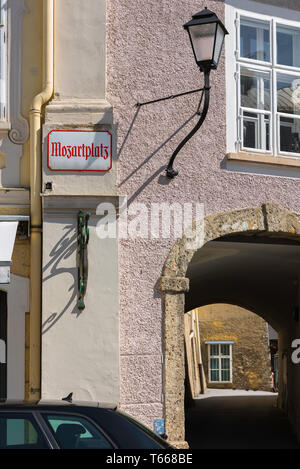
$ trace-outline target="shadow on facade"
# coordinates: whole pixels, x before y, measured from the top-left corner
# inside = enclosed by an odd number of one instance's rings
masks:
[[[78,271],[77,267],[64,267],[66,260],[72,256],[73,256],[77,249],[77,234],[74,225],[68,225],[63,228],[66,231],[58,243],[54,246],[49,255],[50,259],[43,269],[43,282],[51,281],[51,278],[67,274],[72,277],[72,283],[68,290],[69,296],[68,300],[65,305],[59,313],[53,312],[42,325],[42,334],[44,334],[50,330],[62,317],[74,303],[75,306],[71,312],[71,314],[80,314],[76,303],[78,291]]]
[[[195,112],[180,126],[168,137],[160,144],[144,159],[142,163],[135,168],[119,183],[119,187],[123,186],[126,183],[134,176],[163,148],[182,130],[188,125],[197,114],[197,112]],[[143,190],[160,174],[161,175],[158,180],[158,184],[164,185],[168,184],[172,181],[161,174],[166,169],[167,162],[166,160],[166,164],[158,168],[131,197],[128,201],[129,206]],[[140,108],[137,109],[130,124],[127,132],[120,147],[118,154],[118,159],[122,152],[130,136],[136,120],[139,114]]]

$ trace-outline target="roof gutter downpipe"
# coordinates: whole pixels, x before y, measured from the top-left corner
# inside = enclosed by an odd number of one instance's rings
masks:
[[[39,399],[41,395],[41,316],[42,309],[41,300],[42,278],[42,206],[40,197],[42,181],[42,110],[44,105],[51,99],[54,89],[54,80],[53,76],[54,66],[54,0],[43,0],[43,89],[39,94],[34,97],[29,114],[30,122],[30,181],[31,225],[30,295],[30,307],[29,324],[28,357],[26,365],[26,376],[25,397],[28,399]]]

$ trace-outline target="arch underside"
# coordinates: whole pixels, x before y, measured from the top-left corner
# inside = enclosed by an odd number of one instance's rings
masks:
[[[285,328],[298,302],[298,283],[300,268],[300,243],[286,239],[284,244],[282,238],[267,238],[264,233],[264,237],[229,237],[207,243],[203,248],[196,252],[191,261],[186,274],[190,282],[189,292],[186,293],[185,304],[186,311],[204,305],[214,303],[229,303],[243,307],[256,313],[278,330]]]

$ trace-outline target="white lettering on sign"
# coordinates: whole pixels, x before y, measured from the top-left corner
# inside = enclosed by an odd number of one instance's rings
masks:
[[[48,133],[48,168],[52,171],[107,171],[111,169],[112,165],[112,135],[107,131],[71,130],[54,130]]]

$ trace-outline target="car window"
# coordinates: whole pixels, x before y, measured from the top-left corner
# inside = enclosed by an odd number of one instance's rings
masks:
[[[113,447],[107,437],[96,427],[88,420],[80,416],[60,415],[51,415],[45,414],[43,415],[53,434],[60,448],[65,449],[112,449]]]
[[[114,411],[106,409],[100,409],[95,413],[95,417],[105,432],[110,436],[120,449],[166,449],[171,447],[168,443],[150,430],[137,422],[136,420],[120,411]]]
[[[171,446],[159,436],[155,433],[151,431],[148,427],[144,426],[143,424],[124,412],[118,410],[118,414],[127,420],[132,424],[131,427],[131,431],[135,433],[137,439],[141,442],[145,442],[149,441],[149,436],[153,441],[154,439],[153,445],[157,444],[157,448],[162,447],[168,448]]]
[[[48,446],[42,433],[32,415],[12,413],[13,414],[5,413],[0,413],[0,449],[47,449]]]

